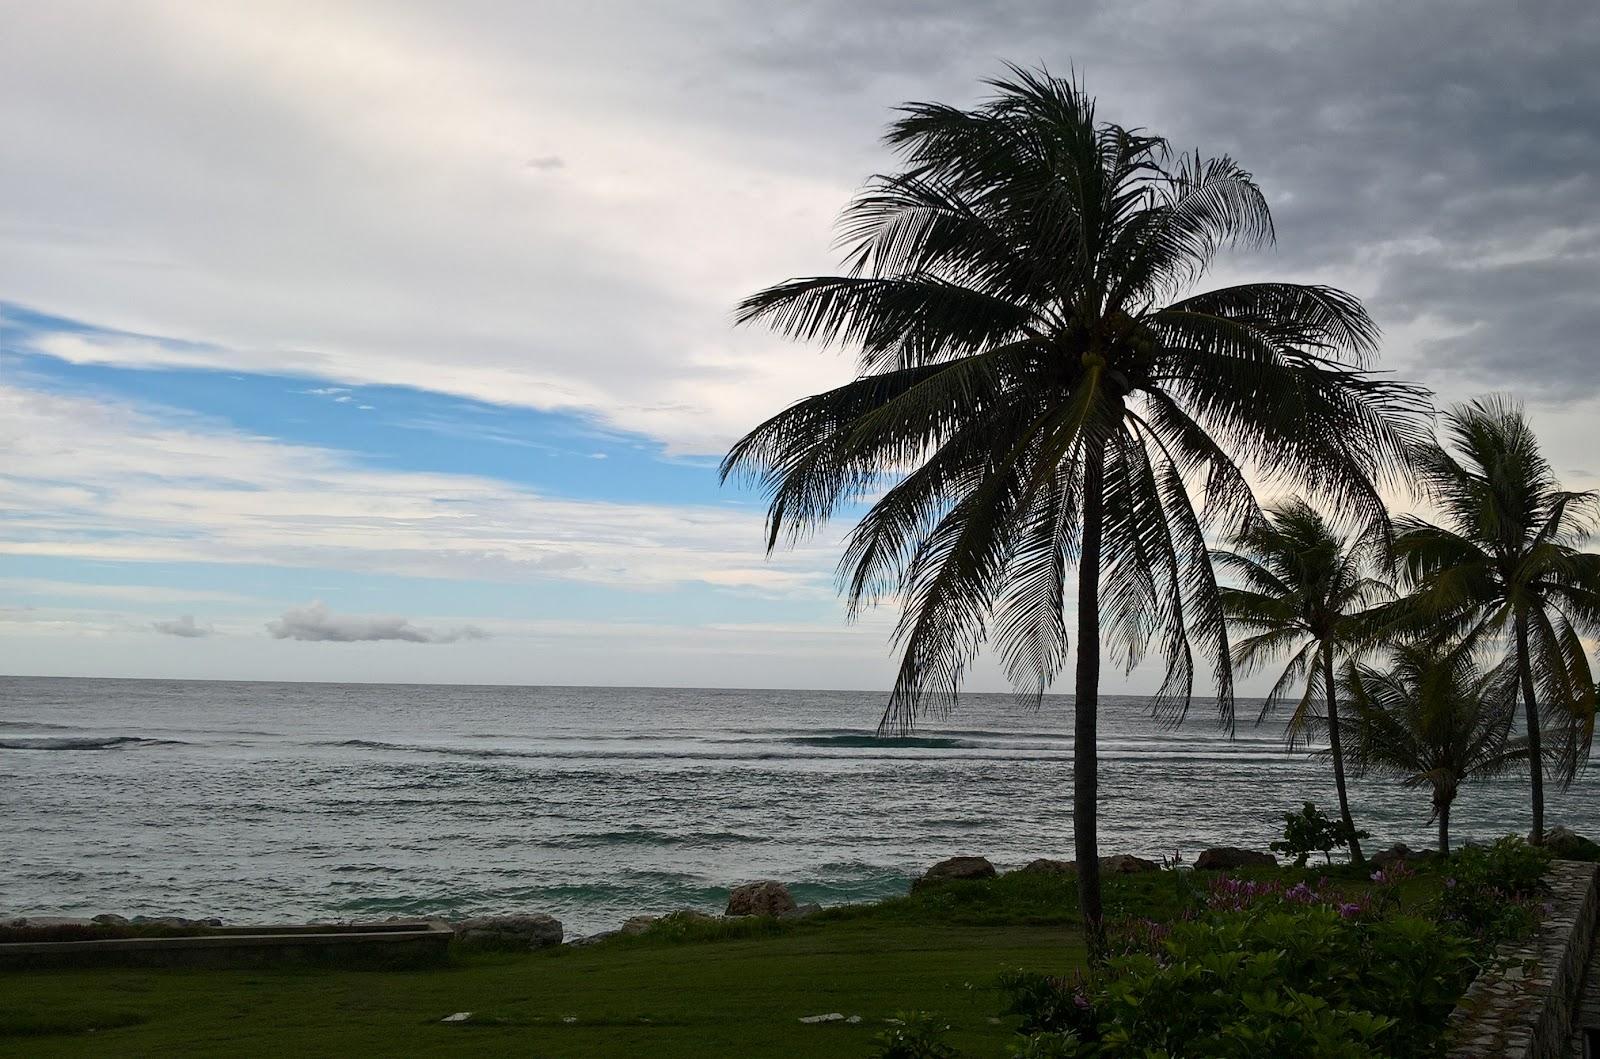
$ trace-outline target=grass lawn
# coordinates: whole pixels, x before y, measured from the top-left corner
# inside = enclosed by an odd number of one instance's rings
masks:
[[[996,973],[1010,967],[1066,967],[1082,953],[1060,927],[922,927],[862,919],[770,936],[711,941],[616,944],[529,954],[458,956],[450,969],[406,972],[316,971],[167,971],[121,970],[30,972],[0,975],[0,1051],[31,1056],[220,1054],[343,1055],[721,1056],[865,1056],[888,1016],[909,1008],[937,1010],[958,1028],[953,1040],[976,1055],[1003,1054],[1004,1035],[986,1021],[1001,1005],[993,986]],[[834,1011],[863,1016],[860,1024],[801,1025],[798,1017]],[[492,1024],[441,1025],[441,1017],[468,1010]]]
[[[909,898],[834,910],[798,922],[744,921],[662,928],[642,937],[527,954],[460,954],[444,969],[395,972],[322,970],[242,971],[103,970],[0,973],[0,1055],[478,1055],[691,1057],[728,1056],[868,1056],[888,1017],[910,1009],[935,1012],[954,1027],[950,1042],[972,1056],[1001,1056],[1012,1037],[991,1021],[1004,1006],[994,982],[1002,969],[1066,971],[1083,960],[1071,880],[1011,874],[989,883],[957,884]],[[1184,898],[1173,873],[1107,879],[1108,913],[1166,918]],[[801,1025],[799,1017],[832,1012],[862,1016],[860,1024]],[[475,1013],[466,1024],[441,1024],[442,1017],[461,1010]]]

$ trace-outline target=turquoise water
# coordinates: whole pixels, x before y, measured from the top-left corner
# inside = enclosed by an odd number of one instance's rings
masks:
[[[958,853],[984,854],[1003,867],[1043,856],[1071,858],[1071,699],[1052,698],[1034,712],[1001,695],[970,695],[957,713],[899,740],[872,737],[883,696],[858,692],[401,686],[0,678],[0,914],[219,915],[233,922],[550,911],[575,935],[614,927],[631,914],[693,906],[719,911],[729,885],[766,876],[789,882],[799,900],[828,904],[897,894],[928,863]],[[1158,856],[1224,843],[1263,847],[1278,834],[1281,814],[1308,798],[1331,806],[1332,782],[1321,760],[1282,752],[1279,729],[1242,725],[1231,741],[1198,703],[1186,725],[1171,731],[1151,723],[1139,698],[1110,696],[1102,715],[1102,851]],[[1354,785],[1357,813],[1379,843],[1432,844],[1426,795],[1373,779]],[[1465,791],[1453,819],[1461,840],[1527,829],[1525,784],[1512,780]],[[1569,791],[1550,791],[1549,820],[1591,830],[1600,819],[1600,776],[1591,770]]]

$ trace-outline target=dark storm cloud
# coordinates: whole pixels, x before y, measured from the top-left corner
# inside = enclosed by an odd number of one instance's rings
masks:
[[[1411,335],[1409,348],[1392,350],[1388,362],[1441,387],[1510,387],[1542,399],[1588,398],[1600,387],[1595,337],[1600,324],[1600,4],[1441,3],[1239,4],[802,4],[746,30],[732,48],[746,78],[769,100],[803,92],[808,111],[797,124],[828,123],[866,96],[971,101],[974,78],[999,72],[1001,58],[1077,71],[1100,98],[1102,116],[1167,134],[1178,147],[1232,154],[1258,175],[1275,208],[1281,243],[1270,257],[1240,265],[1335,280],[1362,293],[1385,328]]]

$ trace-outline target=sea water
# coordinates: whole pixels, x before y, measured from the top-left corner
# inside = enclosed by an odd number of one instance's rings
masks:
[[[956,854],[983,854],[1004,869],[1038,857],[1072,858],[1071,698],[1051,696],[1035,711],[1004,695],[972,695],[907,738],[875,738],[883,693],[634,688],[517,687],[0,678],[0,914],[220,916],[234,923],[548,911],[574,936],[615,927],[630,915],[692,907],[719,912],[728,886],[761,877],[786,881],[799,901],[832,904],[896,895],[931,862]],[[1233,736],[1216,724],[1214,703],[1197,700],[1185,724],[1167,729],[1150,720],[1143,698],[1107,695],[1101,708],[1101,852],[1187,858],[1216,843],[1263,849],[1281,833],[1282,814],[1309,799],[1333,811],[1332,778],[1326,758],[1284,751],[1281,724],[1253,725],[1259,702],[1241,701]],[[1396,841],[1432,846],[1427,793],[1374,777],[1352,782],[1354,809],[1374,848]],[[1515,777],[1463,790],[1452,820],[1458,841],[1528,830],[1527,778]],[[1600,819],[1600,777],[1592,768],[1569,789],[1549,788],[1547,820],[1591,830]]]

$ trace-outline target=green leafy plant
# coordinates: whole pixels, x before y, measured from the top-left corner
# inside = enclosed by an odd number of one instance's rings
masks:
[[[1285,813],[1284,839],[1270,843],[1271,850],[1296,857],[1295,866],[1304,868],[1311,852],[1322,852],[1330,865],[1332,849],[1350,846],[1354,841],[1371,836],[1365,830],[1354,830],[1342,822],[1333,822],[1312,803],[1307,801],[1299,813]]]
[[[1222,1057],[1309,1055],[1360,1059],[1432,1055],[1447,1016],[1472,972],[1467,944],[1428,920],[1399,916],[1383,919],[1343,915],[1338,907],[1288,902],[1262,910],[1216,914],[1202,921],[1178,924],[1155,953],[1117,957],[1087,980],[1012,973],[1000,982],[1026,1041],[1012,1051],[1020,1057],[1195,1055]]]
[[[899,1023],[875,1037],[876,1049],[873,1054],[876,1059],[958,1059],[961,1053],[944,1039],[950,1029],[949,1023],[929,1012],[903,1012],[896,1016]]]
[[[1537,922],[1537,897],[1543,888],[1543,878],[1554,856],[1547,848],[1531,845],[1517,836],[1505,836],[1489,846],[1467,846],[1451,859],[1438,901],[1437,916],[1440,922],[1475,940],[1483,951],[1491,949],[1500,942],[1528,934]]]

